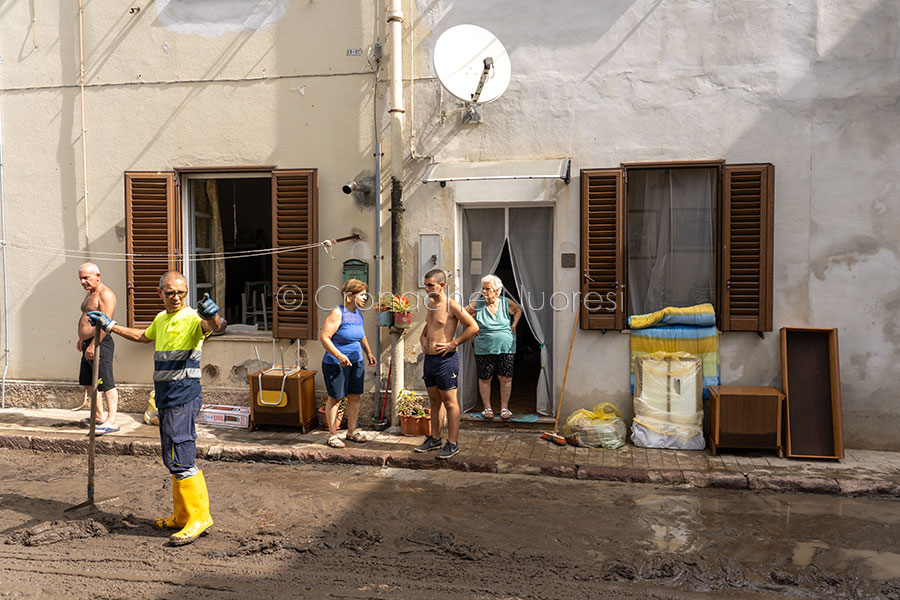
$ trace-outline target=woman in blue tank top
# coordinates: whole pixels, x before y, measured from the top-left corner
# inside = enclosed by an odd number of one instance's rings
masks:
[[[370,349],[365,334],[363,317],[360,310],[367,298],[367,285],[359,280],[350,278],[341,288],[343,303],[330,312],[323,325],[319,338],[326,351],[322,361],[322,370],[326,385],[328,397],[325,409],[326,423],[329,430],[328,445],[337,448],[343,448],[344,444],[337,434],[337,416],[339,403],[346,398],[347,433],[345,439],[364,444],[368,439],[356,428],[359,410],[360,395],[363,391],[365,363],[374,367],[377,361]]]

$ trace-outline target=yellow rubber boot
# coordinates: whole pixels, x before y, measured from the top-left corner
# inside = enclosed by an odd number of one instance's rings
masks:
[[[182,499],[180,488],[174,475],[172,476],[173,484],[173,513],[168,517],[155,519],[153,523],[155,527],[162,529],[166,528],[175,529],[180,529],[188,522],[188,515]]]
[[[184,545],[192,542],[214,523],[209,512],[209,498],[205,481],[202,471],[193,476],[176,481],[176,485],[180,488],[180,492],[187,515],[187,522],[183,528],[170,536],[170,542],[175,545]]]

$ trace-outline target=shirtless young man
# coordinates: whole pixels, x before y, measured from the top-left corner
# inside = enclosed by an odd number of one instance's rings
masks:
[[[102,283],[98,265],[89,262],[81,265],[78,270],[79,281],[87,293],[81,305],[81,315],[78,322],[78,333],[76,349],[82,353],[79,377],[79,383],[84,386],[89,398],[92,390],[92,363],[95,352],[93,337],[95,329],[86,314],[91,311],[99,311],[112,316],[116,306],[116,295]],[[113,362],[115,347],[112,336],[101,330],[100,337],[100,357],[98,386],[97,421],[96,436],[119,430],[116,420],[118,397],[113,374]],[[108,408],[105,417],[102,398],[105,397]]]
[[[446,443],[437,455],[437,459],[447,459],[459,452],[457,441],[460,424],[460,411],[457,401],[457,380],[459,368],[458,346],[472,338],[478,331],[478,326],[473,318],[454,300],[449,298],[445,293],[446,280],[444,272],[439,269],[434,269],[425,274],[424,283],[428,295],[426,324],[420,337],[420,342],[425,354],[423,377],[429,397],[431,412],[431,433],[422,444],[415,448],[415,452],[425,452],[441,448],[442,406],[447,413],[448,438]],[[466,327],[459,337],[454,337],[460,324]]]

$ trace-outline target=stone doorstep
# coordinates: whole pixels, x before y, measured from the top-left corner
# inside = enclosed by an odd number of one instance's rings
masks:
[[[433,454],[417,454],[409,450],[372,450],[354,447],[336,449],[312,443],[275,447],[253,444],[201,444],[197,448],[197,457],[210,461],[249,462],[264,462],[272,464],[339,464],[433,470],[444,469],[467,472],[536,475],[571,479],[629,483],[645,483],[686,486],[697,488],[813,493],[846,496],[879,496],[900,498],[900,475],[873,477],[870,472],[865,478],[843,477],[825,477],[794,472],[779,474],[762,474],[712,470],[622,468],[482,456],[466,456],[464,452],[447,461],[436,460]],[[61,432],[52,436],[0,434],[0,448],[76,454],[88,454],[89,440],[81,433]],[[95,452],[104,455],[158,456],[160,451],[159,441],[121,436],[104,436],[95,440]]]

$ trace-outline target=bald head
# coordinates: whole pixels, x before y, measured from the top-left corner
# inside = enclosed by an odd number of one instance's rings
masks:
[[[79,266],[78,272],[78,276],[80,283],[85,290],[92,293],[97,291],[103,288],[101,281],[99,269],[97,265],[88,261]]]
[[[95,275],[99,276],[100,272],[99,267],[94,263],[90,262],[86,262],[79,266],[78,270],[79,276],[84,275]]]
[[[184,276],[180,272],[176,271],[167,271],[160,276],[158,287],[161,289],[165,287],[167,283],[172,284],[182,283],[186,284],[186,280]]]

